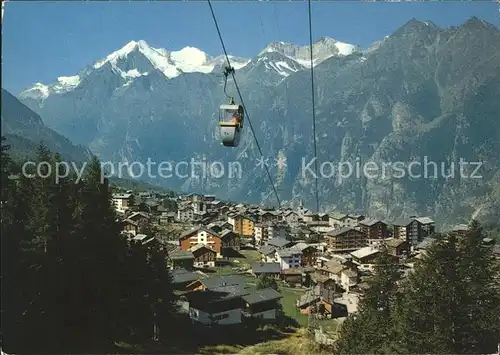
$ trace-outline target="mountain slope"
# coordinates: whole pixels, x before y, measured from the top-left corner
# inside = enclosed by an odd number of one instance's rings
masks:
[[[319,165],[326,175],[318,180],[322,208],[368,213],[373,216],[393,217],[421,214],[435,215],[439,222],[466,220],[472,216],[485,216],[499,206],[495,193],[498,189],[500,158],[499,102],[500,92],[500,32],[497,28],[473,17],[460,27],[441,29],[431,23],[412,20],[362,54],[355,46],[340,53],[338,41],[321,39],[313,50],[315,65],[317,136]],[[130,82],[115,70],[111,62],[88,72],[78,87],[64,94],[52,94],[39,102],[24,96],[23,101],[50,119],[49,125],[75,140],[90,144],[92,149],[105,159],[145,162],[149,157],[154,161],[189,162],[191,158],[201,162],[222,161],[225,168],[225,177],[219,178],[213,174],[170,177],[160,180],[165,186],[216,193],[227,198],[258,202],[274,198],[264,170],[256,166],[258,151],[249,126],[250,121],[264,153],[269,159],[270,169],[282,200],[295,202],[302,198],[314,207],[314,178],[302,168],[312,159],[312,109],[307,48],[277,42],[270,45],[235,73],[249,115],[240,146],[236,149],[221,148],[216,127],[218,106],[227,100],[223,92],[223,78],[219,71],[183,73],[168,79],[159,68],[141,68],[139,61],[130,57],[121,64],[121,72],[137,68],[148,71]],[[338,171],[330,174],[331,167],[341,162],[352,164],[372,162],[376,164],[423,162],[424,158],[437,164],[437,178],[397,177],[387,174],[372,177],[362,174],[342,179]],[[480,179],[444,177],[440,170],[446,170],[461,159],[483,162]],[[229,176],[228,169],[233,162],[240,164],[241,175]],[[234,85],[229,79],[227,91],[237,97]]]
[[[68,139],[45,126],[40,116],[21,103],[20,101],[4,89],[2,89],[1,125],[2,135],[6,137],[7,144],[11,145],[12,154],[17,158],[32,157],[40,141],[44,142],[52,152],[58,152],[65,158],[77,162],[86,161],[90,155],[90,151],[84,147],[78,146],[74,146]]]

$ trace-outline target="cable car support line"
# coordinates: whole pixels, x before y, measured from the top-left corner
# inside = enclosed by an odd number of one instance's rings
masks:
[[[217,31],[226,59],[228,68],[229,68],[229,73],[232,77],[245,114],[246,118],[248,121],[252,134],[257,146],[261,158],[264,158],[261,148],[256,136],[249,116],[245,105],[238,85],[235,77],[234,68],[232,68],[230,61],[221,33],[212,5],[211,0],[207,0],[209,5],[213,20],[216,27]],[[263,164],[265,169],[278,203],[278,207],[281,207],[281,201],[278,194],[270,173],[268,168],[266,164]]]
[[[312,30],[311,2],[311,0],[308,0],[309,34],[310,57],[311,83],[312,105],[313,131],[314,155],[315,159],[314,163],[315,171],[315,179],[316,201],[316,212],[319,213],[319,204],[318,181],[318,176],[317,155],[316,132],[316,125],[315,102],[314,68],[313,63],[313,53]]]

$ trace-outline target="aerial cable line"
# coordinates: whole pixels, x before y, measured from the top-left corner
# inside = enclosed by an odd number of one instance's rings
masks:
[[[314,77],[313,54],[312,27],[311,4],[311,0],[308,0],[309,34],[310,60],[311,80],[312,107],[313,131],[314,155],[315,159],[314,163],[315,171],[315,179],[316,201],[316,212],[319,213],[319,204],[318,181],[318,176],[317,155],[316,132],[316,124],[315,101],[315,92]]]
[[[232,77],[239,97],[244,110],[245,115],[247,120],[248,120],[251,131],[261,157],[262,161],[264,161],[264,156],[261,149],[260,145],[258,141],[245,105],[238,85],[235,76],[234,70],[229,70]],[[221,33],[212,5],[211,0],[207,0],[209,5],[214,23],[216,27],[217,31],[226,59],[228,67],[231,69],[231,64]],[[263,164],[277,200],[279,209],[281,206],[281,201],[278,194],[267,165],[264,162]]]

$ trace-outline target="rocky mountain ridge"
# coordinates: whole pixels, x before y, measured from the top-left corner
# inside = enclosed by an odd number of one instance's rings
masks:
[[[462,159],[472,162],[481,162],[481,178],[447,177],[439,171],[436,178],[417,178],[406,175],[402,177],[362,174],[343,178],[340,171],[328,172],[318,179],[322,210],[358,211],[377,217],[392,218],[417,214],[435,216],[438,221],[454,223],[467,220],[472,216],[487,217],[499,211],[500,189],[500,148],[500,103],[500,31],[496,27],[474,17],[461,26],[442,29],[429,22],[412,20],[365,52],[356,50],[340,56],[335,41],[325,41],[324,47],[333,51],[322,59],[318,57],[315,69],[318,161],[325,171],[341,164],[391,163],[400,162],[406,166],[415,161],[432,161],[445,172]],[[313,157],[312,118],[309,68],[299,61],[304,52],[290,45],[286,50],[274,43],[236,71],[236,77],[249,115],[240,146],[235,150],[220,146],[217,129],[218,106],[227,100],[223,92],[223,78],[220,71],[191,71],[167,78],[164,71],[149,67],[150,61],[141,61],[142,56],[130,54],[121,61],[103,63],[101,67],[88,70],[78,86],[67,92],[40,99],[21,94],[22,101],[42,116],[48,125],[81,144],[88,144],[102,159],[112,161],[145,162],[148,158],[156,162],[220,162],[226,168],[222,178],[215,174],[191,174],[163,179],[161,183],[170,188],[212,193],[234,200],[275,203],[273,192],[264,170],[258,164],[258,150],[250,128],[251,123],[268,163],[281,200],[292,204],[303,198],[311,208],[314,204],[314,178],[305,167]],[[238,166],[242,174],[228,172],[231,163]],[[122,76],[134,69],[148,75]],[[237,96],[231,80],[227,90]]]

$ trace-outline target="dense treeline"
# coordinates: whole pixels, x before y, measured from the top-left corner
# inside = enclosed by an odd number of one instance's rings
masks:
[[[371,286],[359,304],[359,313],[348,318],[343,325],[336,346],[336,354],[387,354],[391,353],[408,354],[476,354],[495,353],[500,342],[500,286],[498,264],[492,257],[491,247],[482,242],[486,234],[478,222],[473,221],[470,226],[468,235],[462,238],[452,235],[444,235],[431,246],[424,257],[416,263],[414,271],[404,278],[399,265],[384,251],[378,258]]]
[[[165,254],[159,246],[144,246],[130,243],[121,235],[117,217],[111,203],[110,192],[106,184],[101,183],[100,164],[96,157],[88,164],[83,181],[76,184],[76,176],[63,177],[56,185],[55,179],[19,176],[16,180],[9,178],[11,173],[19,170],[8,154],[8,147],[2,138],[1,157],[2,178],[1,193],[2,281],[2,347],[7,353],[40,352],[55,353],[98,352],[111,351],[116,341],[139,343],[167,333],[166,329],[175,307],[170,275],[166,267]],[[41,144],[37,152],[38,162],[48,162],[53,170],[61,158]]]

